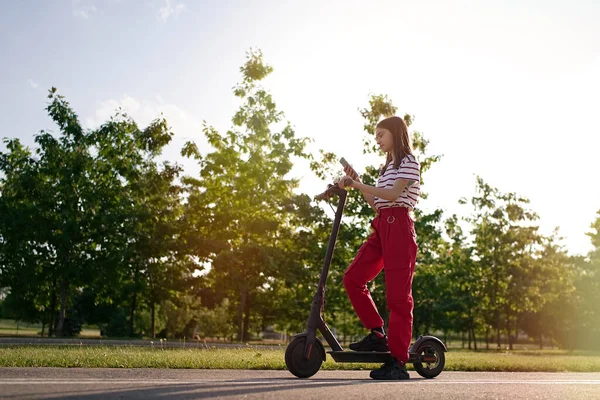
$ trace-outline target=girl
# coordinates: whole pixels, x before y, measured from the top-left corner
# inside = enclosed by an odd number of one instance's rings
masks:
[[[360,249],[344,275],[344,285],[354,309],[365,327],[371,331],[362,341],[350,344],[350,349],[357,351],[390,351],[394,360],[369,373],[372,379],[410,379],[405,364],[409,357],[408,351],[412,335],[413,309],[412,285],[417,249],[416,237],[413,221],[409,213],[414,209],[420,194],[420,165],[412,153],[412,146],[404,119],[397,117],[390,117],[379,122],[376,128],[376,140],[382,151],[387,154],[386,162],[380,172],[376,187],[363,184],[354,170],[349,167],[345,168],[346,176],[338,182],[339,187],[344,188],[344,181],[349,178],[353,181],[349,186],[361,191],[366,200],[378,214],[371,223],[374,231]],[[379,274],[385,268],[386,299],[390,314],[388,327],[389,333],[389,344],[383,328],[384,323],[371,297],[367,284]]]

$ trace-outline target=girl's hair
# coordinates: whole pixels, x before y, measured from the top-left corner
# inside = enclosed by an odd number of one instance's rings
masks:
[[[404,120],[396,115],[382,120],[377,124],[376,128],[388,129],[391,132],[393,140],[393,146],[392,151],[387,154],[387,159],[385,164],[380,171],[380,175],[386,172],[387,167],[392,160],[393,159],[392,154],[395,156],[394,167],[396,170],[398,168],[403,158],[408,155],[413,155],[412,141],[409,135],[407,126]]]

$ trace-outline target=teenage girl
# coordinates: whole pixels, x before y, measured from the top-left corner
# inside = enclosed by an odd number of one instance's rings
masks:
[[[376,186],[371,186],[361,183],[359,176],[350,166],[343,169],[347,175],[338,182],[339,187],[344,188],[344,181],[349,178],[353,181],[349,186],[360,190],[366,200],[377,214],[371,224],[374,231],[360,249],[345,273],[343,282],[354,309],[364,326],[371,331],[365,338],[358,342],[350,344],[350,349],[357,351],[390,351],[394,360],[369,373],[372,379],[410,379],[405,364],[409,357],[408,352],[412,336],[413,308],[412,285],[417,249],[416,237],[413,220],[410,215],[420,197],[420,166],[413,154],[412,145],[405,122],[402,118],[394,116],[380,121],[376,128],[376,139],[380,148],[387,156],[385,165],[381,168]],[[366,284],[376,278],[383,268],[385,272],[386,298],[390,313],[387,337],[384,331],[384,323],[374,303]]]

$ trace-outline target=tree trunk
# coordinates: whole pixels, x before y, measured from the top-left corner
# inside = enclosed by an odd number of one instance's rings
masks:
[[[243,341],[245,342],[249,340],[249,327],[250,311],[251,301],[250,297],[247,292],[246,295],[246,299],[244,311],[243,336]]]
[[[133,289],[133,295],[131,308],[130,312],[129,331],[129,336],[132,337],[134,336],[134,328],[135,310],[137,306],[137,292],[139,276],[139,272],[137,266],[134,266]]]
[[[61,284],[60,303],[60,309],[58,317],[58,321],[56,327],[56,332],[59,336],[63,336],[63,329],[66,313],[67,298],[68,286],[67,279],[63,279]]]
[[[501,348],[500,333],[500,316],[498,311],[496,311],[496,326],[497,346],[497,350],[500,350]]]
[[[238,308],[238,324],[237,341],[243,341],[244,333],[244,311],[246,307],[247,294],[247,290],[245,285],[240,292],[240,300]]]
[[[543,348],[543,336],[540,330],[539,338],[540,350],[544,349]]]
[[[509,348],[509,350],[513,350],[513,343],[511,334],[510,319],[510,311],[507,306],[506,313],[506,330]]]
[[[129,330],[129,336],[132,337],[134,336],[134,323],[135,311],[137,304],[137,293],[134,288],[134,290],[131,307],[130,311]]]
[[[519,332],[518,321],[519,323],[518,313],[515,317],[514,335],[514,343],[517,344],[519,339],[518,338]]]
[[[472,350],[472,342],[471,329],[470,324],[467,329],[468,345],[468,349],[471,350]]]
[[[54,282],[52,288],[52,292],[50,306],[49,327],[48,337],[52,337],[55,333],[54,329],[56,325],[55,326],[56,310],[56,282]]]
[[[486,350],[489,350],[489,342],[490,344],[489,337],[489,326],[486,326],[485,335],[486,346]]]
[[[44,333],[46,324],[46,322],[44,319],[42,322],[42,326],[41,337],[44,337]]]
[[[478,350],[477,346],[477,342],[475,334],[474,324],[472,322],[471,327],[471,329],[474,346],[474,350],[476,351]]]
[[[465,330],[461,331],[462,347],[464,350],[465,346],[465,335],[464,331]]]
[[[500,316],[499,307],[497,303],[498,287],[499,276],[498,269],[498,265],[494,262],[494,291],[492,297],[492,302],[494,309],[495,313],[497,344],[497,350],[501,349],[500,334]],[[496,258],[496,250],[494,247],[494,261]]]
[[[347,330],[347,322],[346,318],[347,316],[345,312],[343,314],[343,337],[342,342],[344,346],[346,344]]]
[[[48,337],[52,337],[54,333],[54,328],[53,330],[54,324],[54,320],[52,317],[48,323]]]
[[[151,303],[151,324],[152,338],[154,339],[156,338],[155,325],[155,303],[153,300]]]

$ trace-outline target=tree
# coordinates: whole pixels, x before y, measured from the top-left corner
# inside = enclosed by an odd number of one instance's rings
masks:
[[[2,154],[2,170],[6,175],[3,194],[4,204],[8,213],[3,215],[3,237],[5,241],[4,253],[7,257],[3,272],[13,293],[27,297],[44,309],[48,307],[53,321],[54,311],[58,305],[58,316],[55,324],[51,322],[51,329],[61,334],[72,288],[81,286],[89,275],[91,243],[86,229],[89,223],[86,212],[89,205],[89,183],[87,173],[90,169],[92,157],[89,151],[89,136],[81,127],[76,115],[69,107],[68,103],[53,88],[48,96],[50,100],[47,111],[61,131],[59,139],[47,132],[41,132],[35,139],[37,146],[35,158],[15,140],[8,140],[8,154]],[[49,296],[39,297],[34,293],[49,293]],[[11,221],[10,214],[18,218]]]
[[[475,212],[466,220],[472,224],[473,252],[477,274],[481,279],[479,285],[486,293],[481,300],[487,305],[478,319],[485,325],[487,341],[487,330],[490,326],[496,329],[497,348],[501,348],[500,331],[504,328],[510,350],[513,346],[513,338],[518,335],[519,318],[532,315],[543,309],[544,305],[554,300],[558,294],[567,294],[569,290],[569,259],[556,243],[556,238],[544,238],[538,231],[538,226],[534,224],[538,217],[535,213],[527,208],[528,199],[513,193],[504,194],[477,177],[477,195],[470,200]]]
[[[36,157],[16,140],[6,140],[8,152],[0,154],[0,169],[3,173],[0,203],[0,258],[2,262],[1,284],[22,300],[22,310],[36,310],[36,318],[50,321],[50,333],[62,334],[68,311],[79,309],[85,318],[100,323],[99,319],[116,312],[128,303],[131,310],[129,335],[133,334],[134,313],[139,304],[137,296],[142,296],[151,308],[158,302],[168,298],[177,290],[185,290],[185,280],[194,272],[187,248],[179,239],[185,226],[179,220],[181,216],[181,200],[179,187],[174,183],[181,170],[177,165],[157,165],[156,158],[172,137],[164,119],[157,119],[144,129],[139,129],[135,122],[120,112],[96,130],[84,132],[75,113],[54,87],[49,93],[48,113],[61,130],[58,137],[44,131],[36,136]],[[78,307],[78,301],[86,302],[87,308]],[[198,246],[190,246],[190,250],[197,250]],[[95,308],[104,310],[97,314]]]
[[[242,100],[242,105],[232,119],[234,127],[224,135],[205,124],[204,133],[214,150],[202,157],[191,142],[185,146],[184,153],[195,157],[201,165],[200,178],[189,180],[192,201],[202,207],[200,213],[207,216],[213,240],[226,243],[228,247],[213,258],[211,271],[217,290],[226,292],[231,302],[237,305],[237,340],[247,340],[253,308],[261,294],[274,286],[274,281],[285,278],[292,271],[303,268],[298,261],[290,257],[295,228],[291,222],[297,212],[301,198],[295,197],[292,191],[298,186],[298,181],[287,177],[292,167],[292,157],[307,157],[303,150],[307,139],[297,138],[291,125],[283,123],[283,114],[278,111],[271,95],[258,84],[273,71],[271,67],[263,63],[261,51],[249,51],[246,63],[240,68],[243,80],[234,90],[234,94]]]
[[[542,237],[541,244],[532,262],[534,270],[529,272],[538,279],[536,288],[531,288],[527,293],[528,301],[519,315],[519,324],[515,326],[516,329],[520,327],[532,337],[539,339],[539,347],[543,348],[543,336],[549,337],[551,341],[563,346],[571,346],[575,343],[570,339],[577,334],[577,311],[579,307],[573,302],[578,298],[574,288],[579,271],[578,265],[583,261],[578,257],[570,257],[560,242],[556,229],[551,237]]]
[[[575,278],[575,291],[569,302],[572,306],[570,315],[575,316],[574,327],[568,340],[569,347],[598,348],[597,338],[600,333],[600,211],[598,211],[598,215],[591,225],[591,231],[587,233],[590,239],[593,248],[584,259],[579,259],[574,262],[577,267],[577,274]]]

